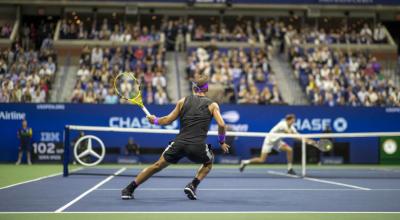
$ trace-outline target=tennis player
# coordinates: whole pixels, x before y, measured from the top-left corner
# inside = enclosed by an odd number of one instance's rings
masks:
[[[293,157],[293,150],[288,144],[283,141],[281,137],[275,137],[271,136],[265,138],[260,156],[247,160],[242,160],[239,168],[242,173],[246,166],[250,164],[259,164],[264,163],[267,159],[269,153],[274,149],[278,151],[282,151],[286,152],[287,159],[288,169],[287,173],[292,175],[296,175],[296,174],[292,167]],[[274,134],[299,134],[294,126],[296,120],[296,116],[293,114],[287,114],[285,118],[273,127],[270,131],[270,133]],[[309,139],[305,139],[308,144],[315,144],[315,141]]]
[[[141,171],[137,176],[136,179],[123,189],[121,199],[133,199],[134,190],[154,174],[165,168],[171,164],[176,164],[181,158],[186,157],[196,163],[202,164],[195,177],[183,190],[189,199],[193,200],[197,200],[196,190],[199,184],[207,175],[211,170],[213,162],[213,154],[209,146],[205,142],[212,118],[215,118],[218,125],[218,141],[224,153],[228,153],[230,146],[225,143],[225,124],[220,112],[218,104],[209,99],[205,95],[208,90],[208,77],[204,75],[196,75],[193,85],[193,94],[184,98],[179,100],[175,108],[169,115],[159,118],[153,115],[147,117],[150,123],[158,125],[167,125],[180,118],[180,131],[174,141],[170,143],[157,162]]]

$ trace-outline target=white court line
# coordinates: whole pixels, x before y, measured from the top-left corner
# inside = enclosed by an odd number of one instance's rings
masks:
[[[306,188],[256,188],[204,188],[200,189],[196,189],[199,191],[358,191],[361,189],[351,188],[322,188],[320,189]],[[142,191],[180,191],[183,189],[181,188],[139,188],[135,190]],[[390,189],[391,188],[388,188],[384,189],[370,189],[370,191],[400,191],[400,188],[396,188]],[[100,188],[95,190],[100,191],[118,191],[122,189],[114,188]]]
[[[205,212],[197,211],[180,211],[182,212],[176,211],[139,211],[99,211],[95,212],[91,211],[85,212],[79,211],[81,212],[63,212],[59,213],[49,212],[42,212],[0,212],[0,216],[2,214],[53,214],[58,215],[63,214],[61,215],[70,214],[400,214],[400,211],[375,211],[377,212],[368,211],[362,212],[364,211],[219,211],[203,211]]]
[[[34,179],[30,180],[17,183],[2,187],[0,189],[1,190],[9,188],[20,185],[24,184],[38,181],[49,178],[61,175],[64,173],[60,172],[58,173],[53,174],[45,176],[44,176]],[[80,170],[84,168],[78,168],[70,171],[71,172],[75,172]]]
[[[369,188],[356,186],[354,185],[346,184],[338,182],[325,180],[313,178],[305,177],[302,179],[305,179],[311,181],[317,182],[330,184],[342,186],[346,187],[353,188],[361,190],[372,190]]]
[[[76,198],[65,205],[61,207],[55,211],[53,212],[58,213],[62,212],[66,209],[74,204],[87,195],[101,186],[112,179],[117,175],[118,175],[127,169],[125,166],[117,171],[112,175],[111,175],[91,188],[77,197]]]
[[[334,181],[330,181],[321,179],[305,177],[304,177],[301,179],[317,182],[329,184],[342,186],[356,189],[361,190],[372,190],[369,188],[361,187],[354,185],[342,183]],[[301,178],[298,176],[292,175],[284,173],[273,171],[268,171],[269,174],[284,176],[290,177],[293,178]]]

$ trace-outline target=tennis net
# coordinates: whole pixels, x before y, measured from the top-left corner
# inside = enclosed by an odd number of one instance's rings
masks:
[[[392,164],[400,164],[400,132],[379,132],[345,133],[292,134],[271,134],[263,132],[239,132],[227,131],[227,137],[234,149],[233,155],[223,155],[217,150],[216,163],[231,164],[222,166],[228,171],[215,172],[221,177],[241,177],[237,170],[238,162],[242,159],[246,159],[259,155],[265,137],[270,136],[280,137],[294,149],[294,159],[295,167],[301,177],[347,178],[400,178],[400,172],[399,167]],[[132,163],[133,169],[139,169],[143,166],[136,165],[142,163],[151,163],[158,159],[164,149],[179,131],[178,130],[110,127],[69,125],[64,128],[64,157],[63,161],[64,171],[64,176],[70,175],[69,165],[75,162],[84,164],[85,168],[73,174],[98,174],[108,175],[113,172],[105,166],[98,166],[102,164],[123,163]],[[273,164],[266,167],[270,171],[268,176],[284,177],[285,165],[275,165],[286,163],[285,154],[273,151],[268,157],[267,164]],[[331,151],[323,152],[316,148],[307,144],[307,139],[329,139],[333,146]],[[129,139],[133,139],[136,145],[141,145],[139,154],[124,154],[125,146]],[[265,166],[255,166],[253,170],[245,175],[256,177],[265,177]],[[217,145],[216,137],[217,131],[210,131],[208,142]],[[164,172],[159,176],[186,176],[185,171],[179,174]],[[132,171],[125,174],[133,177],[136,173]]]

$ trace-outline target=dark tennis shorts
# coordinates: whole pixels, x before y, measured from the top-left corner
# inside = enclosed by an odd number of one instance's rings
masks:
[[[186,144],[171,142],[167,148],[165,150],[163,154],[164,159],[168,162],[174,164],[178,163],[178,161],[184,157],[186,157],[190,160],[195,163],[207,164],[213,162],[214,156],[210,145],[204,144]]]
[[[21,144],[18,146],[18,150],[21,151],[26,151],[30,152],[31,149],[30,144]]]

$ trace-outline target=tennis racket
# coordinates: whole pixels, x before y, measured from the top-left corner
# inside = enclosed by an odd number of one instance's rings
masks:
[[[135,77],[133,72],[122,72],[117,75],[114,79],[114,89],[118,96],[122,99],[126,100],[135,105],[138,105],[143,111],[146,115],[146,116],[150,116],[151,115],[145,106],[144,106],[141,93],[140,83],[139,82]]]
[[[326,139],[321,139],[315,143],[314,146],[320,150],[320,151],[325,152],[331,151],[333,147],[333,143],[330,140]]]

